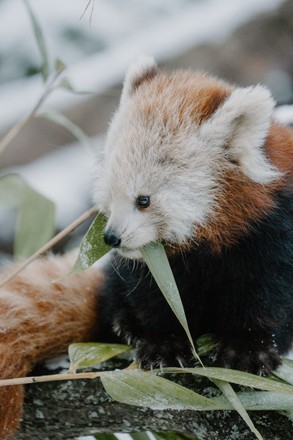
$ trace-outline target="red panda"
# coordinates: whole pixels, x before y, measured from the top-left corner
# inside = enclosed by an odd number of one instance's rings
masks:
[[[105,267],[98,270],[92,269],[54,284],[50,281],[66,274],[70,265],[68,257],[50,257],[38,261],[0,291],[1,322],[0,327],[0,376],[7,378],[26,374],[35,362],[65,350],[69,342],[118,339],[134,345],[136,361],[143,367],[192,363],[192,355],[184,333],[141,258],[140,248],[151,242],[162,242],[166,248],[183,303],[193,339],[206,332],[213,333],[215,345],[213,359],[218,365],[266,375],[281,364],[281,355],[291,348],[293,333],[293,208],[292,201],[293,135],[289,129],[276,123],[273,118],[274,102],[268,90],[262,86],[239,88],[200,72],[179,71],[171,72],[159,71],[152,57],[142,57],[130,67],[125,80],[120,104],[110,126],[102,160],[97,160],[93,196],[96,206],[109,218],[104,233],[105,242],[113,248]],[[22,390],[15,388],[0,389],[0,432],[9,432],[16,426],[21,410]]]

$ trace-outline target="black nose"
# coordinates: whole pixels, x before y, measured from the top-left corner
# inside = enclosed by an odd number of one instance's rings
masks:
[[[121,240],[113,230],[109,229],[104,232],[104,240],[106,244],[114,248],[118,248],[120,246],[121,242]]]

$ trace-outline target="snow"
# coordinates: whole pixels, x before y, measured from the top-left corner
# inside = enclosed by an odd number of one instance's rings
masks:
[[[278,107],[275,112],[275,115],[278,120],[284,124],[293,124],[293,105],[285,105]]]
[[[59,373],[66,373],[68,370],[70,366],[70,362],[68,356],[64,354],[50,359],[47,359],[44,364],[47,370],[54,370],[61,369],[63,370]]]
[[[91,27],[88,23],[89,10],[86,18],[79,19],[87,2],[67,0],[60,1],[54,0],[31,0],[31,4],[44,30],[51,58],[54,59],[58,56],[69,65],[66,75],[78,90],[89,90],[100,92],[122,80],[125,71],[130,62],[139,54],[144,53],[154,55],[159,61],[167,59],[197,44],[209,41],[220,42],[241,24],[260,13],[276,8],[283,0],[238,0],[207,0],[203,1],[179,0],[165,0],[159,3],[153,0],[127,0],[119,1],[99,0],[95,5]],[[12,51],[18,49],[21,53],[32,52],[32,59],[37,63],[38,57],[32,30],[21,0],[6,0],[0,4],[0,54],[6,49]],[[9,125],[27,111],[34,104],[41,92],[42,86],[39,78],[35,77],[29,80],[7,82],[0,87],[0,128]],[[57,107],[61,109],[74,104],[84,98],[62,93],[55,93],[48,101],[47,105]],[[64,39],[64,25],[69,32],[75,25],[76,32],[84,36],[84,41],[92,41],[91,55],[86,52],[90,49],[78,46],[73,37]],[[23,39],[24,34],[29,36]]]
[[[81,436],[76,439],[78,440],[95,440],[98,438],[95,436]]]

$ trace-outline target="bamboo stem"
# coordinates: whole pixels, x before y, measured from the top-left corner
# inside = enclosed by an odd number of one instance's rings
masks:
[[[101,376],[107,372],[84,372],[82,373],[70,373],[58,374],[38,376],[26,377],[8,379],[4,379],[0,380],[0,387],[10,386],[21,385],[36,383],[48,382],[57,381],[71,380],[86,379],[94,379]]]
[[[91,208],[85,212],[81,215],[69,225],[57,234],[49,241],[47,243],[21,264],[11,273],[7,277],[2,280],[0,284],[0,288],[4,286],[8,282],[20,273],[36,259],[47,251],[80,225],[97,212],[96,208]]]

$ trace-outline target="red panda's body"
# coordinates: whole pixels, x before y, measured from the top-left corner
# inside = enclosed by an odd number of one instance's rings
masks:
[[[51,258],[38,262],[0,291],[0,377],[5,378],[26,374],[35,362],[64,350],[69,343],[79,340],[119,338],[134,345],[136,360],[144,367],[193,362],[190,348],[179,325],[141,259],[139,248],[150,242],[161,241],[166,247],[194,338],[208,332],[213,333],[216,344],[213,357],[218,365],[241,369],[260,374],[267,374],[281,363],[281,355],[291,348],[293,332],[293,138],[291,130],[275,123],[272,118],[274,103],[268,91],[260,86],[241,89],[200,73],[183,72],[173,73],[160,72],[151,58],[143,58],[131,67],[126,77],[120,106],[111,124],[102,162],[96,161],[97,174],[93,194],[96,205],[108,218],[104,240],[114,248],[110,262],[102,269],[89,271],[56,284],[49,284],[48,275],[55,279],[68,272],[68,260]],[[6,438],[17,423],[14,411],[21,411],[21,390],[9,388],[0,390],[0,430]]]

